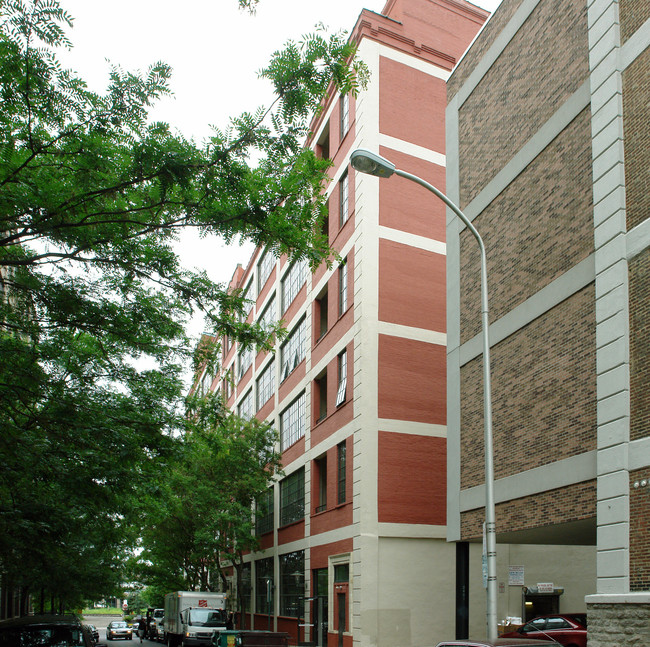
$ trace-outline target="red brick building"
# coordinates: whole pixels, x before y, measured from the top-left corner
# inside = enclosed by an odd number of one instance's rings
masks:
[[[632,0],[504,0],[450,77],[447,114],[447,191],[482,234],[487,247],[490,306],[498,557],[498,617],[525,616],[536,613],[589,610],[589,646],[650,643],[650,433],[649,356],[650,187],[650,2]],[[480,578],[481,526],[484,515],[483,432],[478,250],[471,234],[454,219],[448,221],[448,537],[456,542],[471,583]],[[480,589],[461,602],[469,610],[470,630],[484,628],[485,596]]]
[[[243,289],[254,302],[249,318],[283,320],[290,334],[273,353],[253,356],[225,343],[222,372],[216,377],[197,375],[207,388],[221,390],[230,408],[274,423],[280,434],[284,477],[267,493],[258,526],[263,548],[246,563],[247,626],[284,630],[320,645],[384,645],[392,647],[430,644],[435,638],[454,634],[454,546],[446,542],[445,212],[428,194],[398,180],[389,184],[355,173],[348,161],[351,151],[360,146],[377,149],[412,167],[432,181],[444,186],[446,81],[452,69],[487,17],[488,13],[462,0],[389,0],[382,15],[364,9],[351,34],[371,74],[369,85],[356,97],[332,94],[312,126],[311,146],[334,161],[329,190],[329,241],[344,261],[330,269],[323,265],[312,275],[304,265],[276,258],[258,248],[246,267],[237,268],[230,287]]]

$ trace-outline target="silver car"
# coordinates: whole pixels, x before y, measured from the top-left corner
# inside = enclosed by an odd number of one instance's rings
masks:
[[[106,640],[123,639],[128,640],[132,639],[132,628],[124,621],[111,621],[106,628]]]

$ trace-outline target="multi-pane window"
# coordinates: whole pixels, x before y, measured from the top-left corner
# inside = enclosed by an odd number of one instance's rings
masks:
[[[282,301],[283,311],[285,311],[294,299],[305,282],[307,277],[307,262],[304,260],[299,260],[293,264],[285,276],[282,281]]]
[[[232,395],[234,391],[233,378],[233,369],[228,369],[225,375],[224,380],[224,393],[227,401]]]
[[[304,518],[304,468],[301,468],[280,482],[280,525],[283,526],[300,520]]]
[[[337,446],[338,481],[338,503],[340,504],[346,502],[346,444],[345,441]]]
[[[251,280],[246,287],[243,293],[243,297],[245,301],[243,307],[244,311],[249,313],[252,308],[254,304],[253,291],[253,281]]]
[[[274,581],[273,557],[255,561],[256,599],[256,605],[255,612],[262,614],[273,614],[273,599]]]
[[[264,370],[257,381],[257,400],[256,404],[258,410],[273,396],[275,389],[275,362],[271,361]]]
[[[338,365],[338,386],[336,400],[336,406],[338,406],[345,402],[346,398],[347,370],[347,351],[345,350],[339,354],[337,359]]]
[[[267,305],[258,320],[259,325],[265,330],[269,330],[277,321],[277,316],[275,306],[275,297],[273,296],[269,301]]]
[[[276,261],[275,257],[270,250],[265,250],[258,264],[258,288],[257,290],[258,294],[261,292],[266,282],[273,270]]]
[[[286,341],[281,347],[280,353],[281,363],[281,381],[285,379],[298,365],[305,357],[306,349],[305,336],[306,325],[304,317],[290,334]]]
[[[256,518],[256,535],[258,536],[272,531],[274,522],[274,490],[272,486],[256,500],[256,506],[257,511]]]
[[[340,99],[340,117],[341,139],[346,135],[349,129],[349,110],[350,106],[349,99],[349,94],[341,94]]]
[[[339,291],[339,317],[347,310],[348,304],[347,294],[348,292],[348,270],[347,259],[338,267]]]
[[[280,578],[280,616],[300,618],[304,615],[304,598],[305,594],[304,577],[304,551],[297,551],[279,556]]]
[[[288,406],[280,415],[280,424],[281,450],[283,451],[305,435],[305,394],[304,392]]]
[[[343,226],[347,222],[349,215],[349,197],[348,174],[346,169],[339,181],[339,216],[340,226]]]
[[[253,363],[253,357],[254,353],[252,348],[248,348],[243,350],[242,350],[239,356],[239,370],[238,374],[240,380]]]
[[[238,408],[238,414],[242,419],[248,420],[252,418],[254,414],[253,407],[253,392],[251,388],[241,401]]]

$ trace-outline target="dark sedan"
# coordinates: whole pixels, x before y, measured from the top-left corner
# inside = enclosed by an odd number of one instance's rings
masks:
[[[94,647],[95,643],[88,628],[83,626],[77,617],[73,615],[45,615],[41,616],[28,616],[7,620],[0,623],[0,647],[15,647],[19,645],[56,645],[60,647]]]
[[[503,637],[535,638],[551,640],[565,647],[587,647],[587,624],[586,613],[572,613],[570,614],[555,614],[537,617],[533,619],[514,631],[503,634]]]

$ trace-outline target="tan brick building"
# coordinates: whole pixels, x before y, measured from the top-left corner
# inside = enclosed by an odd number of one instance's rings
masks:
[[[487,247],[492,365],[498,572],[498,617],[524,617],[549,611],[589,611],[589,646],[650,643],[650,100],[650,2],[643,0],[504,0],[452,74],[448,83],[447,134],[447,193],[474,222]],[[458,583],[460,616],[469,609],[469,631],[480,634],[485,622],[485,595],[479,582],[484,495],[483,427],[478,247],[470,233],[454,218],[447,219],[448,297],[448,538],[458,543]],[[552,583],[552,593],[540,593],[539,583]]]

